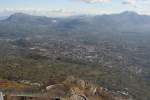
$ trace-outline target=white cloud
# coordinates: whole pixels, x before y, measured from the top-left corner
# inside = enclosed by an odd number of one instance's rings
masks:
[[[124,0],[122,3],[126,5],[138,6],[136,5],[139,3],[141,3],[149,1],[150,0]]]
[[[79,0],[87,3],[104,3],[111,2],[113,0]]]
[[[8,15],[19,12],[24,13],[36,15],[49,16],[55,16],[53,17],[58,16],[69,16],[79,14],[77,12],[73,10],[59,9],[53,9],[39,8],[0,8],[0,15]]]
[[[126,0],[122,2],[124,3],[122,4],[126,4],[129,5],[127,4],[131,5],[129,4],[134,5],[136,2],[136,0]]]

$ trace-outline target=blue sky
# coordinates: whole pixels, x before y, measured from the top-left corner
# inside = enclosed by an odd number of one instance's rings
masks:
[[[50,16],[64,15],[83,14],[94,14],[113,13],[119,13],[127,10],[130,11],[135,11],[139,13],[146,14],[150,14],[149,8],[150,9],[149,4],[150,6],[150,0],[0,0],[0,14],[8,13],[12,12],[22,12],[38,14]]]

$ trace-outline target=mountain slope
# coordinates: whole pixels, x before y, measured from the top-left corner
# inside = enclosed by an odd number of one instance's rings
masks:
[[[87,29],[87,31],[106,32],[113,32],[117,31],[122,32],[149,32],[150,20],[150,16],[142,15],[136,14],[138,13],[128,12],[124,12],[119,14],[105,15],[92,16],[86,17],[88,16],[77,17],[59,18],[51,18],[39,16],[33,16],[21,13],[17,13],[13,15],[11,15],[8,19],[4,20],[2,24],[8,23],[13,26],[16,25],[24,25],[27,27],[37,27],[41,29],[42,31],[43,27],[47,29],[48,30],[50,30],[50,27],[53,28],[68,30],[73,30],[86,31]],[[40,27],[37,26],[42,26]]]
[[[150,52],[149,54],[150,47],[149,42],[150,44],[150,28],[149,30],[150,22],[150,16],[140,15],[136,13],[132,12],[125,12],[118,14],[105,15],[91,16],[77,16],[62,18],[51,18],[39,16],[35,16],[19,13],[12,15],[7,19],[0,21],[0,46],[1,44],[0,53],[0,67],[1,77],[4,78],[14,80],[27,80],[44,82],[50,78],[56,79],[71,75],[81,78],[94,81],[111,90],[120,91],[126,91],[130,94],[137,100],[149,100],[150,80],[150,70],[149,66],[150,58]]]

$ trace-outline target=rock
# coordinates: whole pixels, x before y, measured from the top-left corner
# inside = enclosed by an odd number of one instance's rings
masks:
[[[84,89],[86,88],[86,82],[83,80],[79,80],[78,79],[77,84]]]
[[[75,83],[76,82],[76,78],[72,76],[68,76],[70,77],[67,77],[66,82],[71,83]]]
[[[51,86],[47,86],[46,89],[48,91],[54,88],[56,86],[54,85],[49,85]]]
[[[106,88],[101,87],[96,84],[93,84],[93,83],[89,81],[85,81],[81,79],[76,78],[72,76],[69,76],[68,78],[61,83],[60,84],[50,85],[46,87],[47,92],[46,97],[51,98],[56,97],[60,97],[58,98],[53,99],[56,100],[131,100],[128,98],[129,99],[124,99],[124,97],[117,95],[113,95],[115,94],[111,92],[113,91],[110,91]],[[44,100],[43,98],[42,100]],[[47,98],[46,100],[48,100]],[[51,100],[50,98],[49,100]]]
[[[65,86],[62,84],[54,84],[56,85],[51,85],[46,87],[46,88],[47,91],[52,90],[58,88],[62,89],[61,88]]]
[[[51,85],[46,87],[47,93],[51,95],[53,97],[64,97],[69,90],[68,89],[65,85],[61,84],[54,84],[56,85]]]
[[[87,97],[80,95],[72,95],[70,98],[70,100],[88,100]]]

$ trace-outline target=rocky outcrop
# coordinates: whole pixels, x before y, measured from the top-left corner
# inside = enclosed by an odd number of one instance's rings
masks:
[[[127,97],[122,96],[118,95],[113,95],[113,92],[112,92],[107,89],[92,83],[91,82],[79,79],[72,76],[69,77],[65,80],[59,84],[50,85],[46,87],[46,90],[45,97],[48,98],[44,100],[47,100],[51,98],[57,98],[57,100],[132,100]]]
[[[70,98],[70,100],[89,100],[86,96],[80,95],[74,94],[76,95],[72,95]]]

